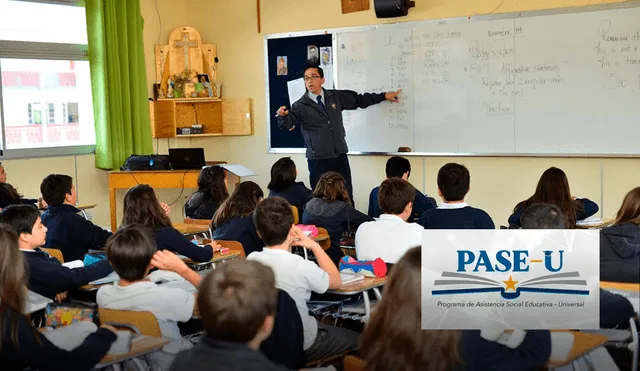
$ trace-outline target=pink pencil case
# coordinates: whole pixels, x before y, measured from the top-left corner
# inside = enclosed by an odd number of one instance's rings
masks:
[[[303,232],[304,232],[313,238],[317,237],[319,232],[318,231],[317,227],[314,225],[308,225],[298,224],[297,227]]]

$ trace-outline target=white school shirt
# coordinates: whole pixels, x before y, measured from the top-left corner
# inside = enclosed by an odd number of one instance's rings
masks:
[[[306,260],[300,256],[285,250],[265,248],[260,252],[253,252],[246,258],[249,260],[255,260],[271,268],[275,274],[276,287],[288,293],[295,302],[301,318],[304,332],[304,342],[303,347],[305,351],[312,346],[315,340],[317,333],[317,322],[309,313],[307,302],[310,299],[311,291],[322,294],[328,290],[329,286],[329,275],[314,262]]]
[[[188,340],[182,338],[177,322],[186,322],[192,318],[195,302],[194,294],[181,289],[165,287],[152,282],[142,281],[125,287],[119,286],[117,282],[112,285],[107,285],[100,288],[96,295],[96,301],[99,307],[115,310],[144,311],[151,312],[158,321],[163,338],[172,341],[163,350],[169,353],[176,353],[181,350],[189,348],[191,344]]]
[[[416,223],[408,223],[396,215],[382,214],[378,220],[364,223],[359,226],[356,233],[355,240],[356,255],[358,260],[373,260],[379,257],[387,263],[396,264],[405,253],[411,248],[422,245],[422,237],[424,230],[422,226]]]

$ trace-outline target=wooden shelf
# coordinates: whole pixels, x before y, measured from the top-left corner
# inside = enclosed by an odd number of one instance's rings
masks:
[[[186,138],[223,136],[232,135],[252,135],[251,99],[223,100],[216,98],[180,98],[178,99],[160,99],[149,102],[151,119],[152,134],[153,138],[173,138],[182,137]],[[203,134],[193,134],[177,135],[177,128],[189,128],[196,123],[203,126]]]

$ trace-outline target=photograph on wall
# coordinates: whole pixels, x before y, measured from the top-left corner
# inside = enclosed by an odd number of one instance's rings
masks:
[[[288,75],[288,65],[287,56],[278,56],[277,59],[277,76],[284,76]]]
[[[307,59],[308,63],[318,65],[320,61],[319,51],[317,46],[313,45],[308,45],[307,50]]]
[[[324,67],[325,66],[332,65],[332,48],[330,47],[321,47],[320,50],[320,65]]]

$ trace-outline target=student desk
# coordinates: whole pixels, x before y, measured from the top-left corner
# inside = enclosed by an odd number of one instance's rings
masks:
[[[108,355],[103,358],[102,359],[99,364],[94,367],[96,369],[101,369],[116,364],[124,362],[131,359],[149,354],[161,349],[170,342],[161,338],[143,336],[133,340],[130,351],[128,353],[117,355]]]
[[[182,223],[172,223],[172,225],[175,229],[179,231],[184,235],[192,235],[205,234],[209,233],[209,226],[200,224]]]
[[[197,188],[197,180],[200,172],[199,168],[198,170],[160,170],[138,171],[113,171],[109,172],[109,186],[110,208],[111,230],[115,231],[117,228],[116,195],[116,189],[128,189],[139,184],[147,184],[154,188],[181,188]],[[227,163],[226,162],[218,161],[211,162],[207,161],[208,166]]]
[[[223,254],[219,252],[214,252],[213,258],[207,262],[196,262],[190,259],[185,257],[183,260],[188,266],[193,267],[195,271],[200,271],[210,266],[215,267],[215,264],[221,262],[228,260],[234,259],[241,255],[241,251],[232,249],[229,250],[229,251]]]
[[[328,290],[327,293],[331,294],[349,296],[362,293],[365,307],[365,315],[363,319],[366,323],[370,317],[371,313],[371,302],[368,294],[368,290],[373,289],[375,295],[377,300],[381,300],[381,294],[378,288],[382,286],[387,282],[388,277],[384,277],[380,278],[376,277],[366,277],[362,280],[342,285],[336,289]]]
[[[578,360],[606,343],[608,339],[606,335],[584,333],[582,332],[569,331],[551,330],[551,332],[571,332],[574,336],[574,341],[567,359],[563,360],[549,360],[545,366],[551,370],[572,364]]]

